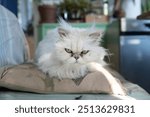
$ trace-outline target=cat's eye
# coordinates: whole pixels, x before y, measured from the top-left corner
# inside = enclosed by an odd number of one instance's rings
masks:
[[[81,55],[86,54],[90,51],[88,50],[83,50],[81,53]]]
[[[68,53],[72,53],[72,51],[70,49],[66,48],[65,47],[65,51]]]

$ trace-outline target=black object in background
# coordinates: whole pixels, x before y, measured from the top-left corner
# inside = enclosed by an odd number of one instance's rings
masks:
[[[150,20],[136,20],[122,19],[120,23],[120,30],[121,28],[120,37],[120,71],[123,76],[128,80],[139,85],[144,88],[144,89],[150,93]]]
[[[0,4],[8,9],[12,12],[17,16],[18,11],[17,7],[18,1],[16,0],[0,0]]]

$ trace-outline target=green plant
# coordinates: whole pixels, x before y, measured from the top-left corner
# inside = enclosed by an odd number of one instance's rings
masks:
[[[59,7],[60,11],[64,12],[65,11],[70,12],[68,13],[77,12],[75,13],[80,12],[82,14],[83,14],[89,10],[90,10],[91,6],[91,4],[90,4],[89,0],[65,0],[61,3],[60,3],[58,7]]]
[[[87,12],[91,9],[91,5],[89,1],[90,0],[63,0],[65,1],[61,2],[58,6],[60,13],[60,14],[63,18],[65,13],[66,14],[67,12],[67,19],[70,20],[81,20],[83,21],[85,17],[86,12]]]

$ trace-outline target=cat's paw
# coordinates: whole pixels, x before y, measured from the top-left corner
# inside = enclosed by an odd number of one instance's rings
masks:
[[[87,68],[89,72],[101,71],[103,66],[101,64],[94,62],[89,63],[87,64]]]
[[[64,70],[60,69],[62,70],[57,70],[57,75],[59,79],[66,79],[64,78],[71,79],[76,79],[83,78],[88,74],[88,70],[86,66],[78,66],[80,67],[76,67],[68,69],[62,69]]]
[[[62,80],[63,79],[77,79],[83,77],[79,74],[77,74],[74,70],[71,70],[67,71],[63,72],[65,71],[57,71],[57,75],[58,79]]]

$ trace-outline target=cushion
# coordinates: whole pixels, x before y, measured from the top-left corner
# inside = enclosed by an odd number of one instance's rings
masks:
[[[125,94],[124,89],[119,79],[116,79],[114,76],[114,79],[109,79],[104,76],[101,72],[95,72],[87,74],[84,78],[78,79],[77,80],[65,79],[61,80],[56,78],[51,78],[38,69],[37,66],[31,63],[32,64],[27,63],[29,64],[15,65],[17,66],[8,67],[4,67],[0,69],[0,87],[4,87],[10,89],[22,91],[34,92],[37,93],[99,93],[118,94]],[[120,90],[117,89],[119,88],[115,86],[119,86]]]

